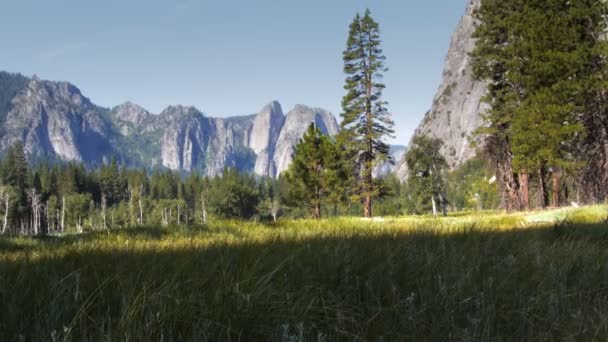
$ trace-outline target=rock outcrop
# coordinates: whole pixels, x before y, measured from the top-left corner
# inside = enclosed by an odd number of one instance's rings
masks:
[[[249,144],[249,148],[257,155],[254,171],[255,173],[261,175],[269,175],[273,176],[277,175],[277,168],[274,162],[274,156],[276,147],[285,119],[281,106],[278,102],[275,101],[266,106],[257,114],[252,126]]]
[[[67,82],[54,82],[42,81],[35,77],[10,101],[10,109],[3,115],[2,133],[0,149],[4,150],[18,141],[22,142],[28,154],[35,158],[55,158],[65,160],[73,160],[91,164],[98,164],[104,162],[112,153],[112,148],[107,138],[110,134],[111,128],[104,116],[104,110],[91,103],[89,99],[83,96],[77,88]]]
[[[23,142],[30,157],[82,162],[90,166],[108,162],[112,157],[129,166],[153,168],[160,167],[183,172],[197,171],[210,176],[220,174],[225,167],[231,167],[265,176],[275,177],[287,169],[292,160],[293,147],[299,142],[310,122],[314,122],[325,134],[335,135],[338,131],[338,125],[333,115],[325,110],[298,105],[285,116],[279,103],[272,102],[253,115],[224,118],[210,118],[194,107],[170,106],[158,115],[154,114],[135,104],[128,102],[110,109],[96,106],[74,86],[66,82],[56,82],[42,81],[36,78],[29,79],[19,75],[0,72],[0,152],[18,141]]]
[[[339,130],[338,124],[334,116],[329,112],[319,108],[313,108],[302,105],[297,105],[286,115],[285,120],[276,144],[273,161],[276,168],[276,174],[279,174],[287,170],[293,159],[292,158],[294,147],[299,141],[305,133],[311,123],[314,123],[324,134],[333,136],[337,134]]]
[[[472,36],[475,29],[475,22],[472,11],[479,6],[481,0],[468,0],[469,2],[465,15],[461,19],[452,37],[451,44],[445,62],[442,82],[435,97],[430,111],[426,113],[423,121],[417,129],[414,135],[427,135],[439,138],[445,143],[442,152],[451,168],[457,167],[475,155],[475,150],[469,142],[473,132],[483,125],[482,113],[487,109],[486,104],[481,101],[486,92],[487,86],[483,81],[474,80],[470,55],[475,46],[475,40]],[[407,168],[403,159],[398,171],[401,179],[405,179],[407,175]]]

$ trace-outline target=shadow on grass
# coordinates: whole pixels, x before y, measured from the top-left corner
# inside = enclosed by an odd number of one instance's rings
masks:
[[[24,251],[33,248],[32,244],[28,244],[20,243],[9,238],[3,237],[4,238],[0,238],[0,252],[11,252]]]
[[[608,334],[608,224],[561,224],[554,227],[507,231],[470,231],[452,234],[439,234],[431,231],[367,236],[315,238],[295,241],[283,236],[265,243],[215,244],[171,250],[159,245],[167,232],[161,229],[147,228],[111,232],[135,237],[145,243],[159,243],[158,249],[133,250],[122,248],[69,250],[60,255],[43,254],[36,258],[0,262],[0,300],[3,304],[0,339],[9,341],[24,336],[26,340],[42,340],[57,331],[69,334],[68,340],[116,339],[151,340],[219,340],[296,340],[300,337],[306,340],[445,340],[447,335],[452,340],[544,340],[559,339],[590,340]],[[69,236],[40,241],[41,245],[56,239],[76,239]],[[32,315],[45,319],[31,320]]]

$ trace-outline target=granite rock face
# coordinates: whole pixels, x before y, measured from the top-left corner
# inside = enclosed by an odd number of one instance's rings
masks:
[[[111,128],[104,116],[105,110],[92,104],[89,99],[83,96],[77,88],[67,82],[54,82],[42,81],[35,77],[10,101],[8,112],[2,114],[3,119],[1,131],[0,149],[5,150],[17,141],[21,141],[24,145],[26,152],[33,158],[54,158],[64,160],[73,160],[91,164],[98,164],[104,162],[112,153],[112,147],[109,143],[107,138],[111,133]]]
[[[468,0],[468,6],[465,14],[461,19],[452,37],[451,44],[445,62],[442,82],[435,97],[430,111],[426,113],[423,121],[416,130],[415,135],[426,135],[439,138],[445,143],[442,152],[451,168],[457,167],[474,156],[476,152],[469,142],[473,132],[483,125],[482,115],[487,109],[487,105],[481,101],[487,90],[487,84],[482,81],[474,80],[470,55],[475,46],[475,40],[472,36],[475,29],[475,22],[472,11],[480,5],[481,0]],[[404,181],[407,176],[407,166],[402,158],[398,171],[399,177]]]
[[[321,109],[298,105],[285,117],[280,104],[275,101],[262,108],[257,114],[224,118],[207,117],[195,107],[171,106],[156,115],[135,104],[128,102],[110,109],[99,107],[83,96],[78,88],[66,82],[41,81],[35,77],[31,79],[19,75],[0,72],[0,153],[16,142],[21,141],[30,157],[82,162],[88,166],[100,165],[114,158],[128,166],[154,168],[159,167],[185,172],[197,171],[210,176],[220,174],[226,166],[265,176],[276,177],[287,169],[292,160],[293,147],[299,142],[310,122],[314,122],[324,133],[334,135],[339,131],[334,115]]]
[[[274,101],[265,107],[257,114],[252,126],[249,144],[249,148],[255,153],[257,157],[254,169],[256,174],[273,176],[277,176],[277,168],[274,162],[274,155],[276,147],[285,119],[281,106],[278,102]]]
[[[310,123],[314,123],[324,134],[332,136],[336,135],[339,131],[339,126],[334,116],[329,112],[319,108],[313,108],[302,105],[297,105],[286,115],[284,123],[277,141],[273,160],[276,170],[277,175],[287,170],[293,159],[292,156],[294,150],[294,146],[298,143],[309,127]]]

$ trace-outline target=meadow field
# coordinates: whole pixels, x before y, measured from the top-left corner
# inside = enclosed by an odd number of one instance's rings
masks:
[[[175,341],[198,340],[260,341],[330,341],[561,340],[607,340],[608,331],[608,208],[597,207],[508,215],[494,212],[455,214],[446,218],[414,217],[388,218],[372,221],[350,218],[280,222],[276,224],[217,220],[204,227],[145,227],[39,238],[4,237],[0,239],[0,341]]]

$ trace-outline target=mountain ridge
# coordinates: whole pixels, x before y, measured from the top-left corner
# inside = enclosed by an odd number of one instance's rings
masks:
[[[157,115],[130,101],[108,108],[96,105],[73,84],[63,81],[58,82],[41,80],[36,76],[29,78],[19,74],[0,71],[0,146],[0,151],[4,151],[17,141],[23,142],[28,155],[65,161],[78,161],[90,166],[106,163],[113,157],[117,157],[126,165],[136,167],[164,167],[172,170],[188,172],[198,170],[209,176],[218,175],[225,167],[233,167],[260,175],[274,177],[286,170],[292,159],[291,153],[304,132],[308,122],[314,122],[325,134],[336,135],[339,128],[334,115],[324,109],[302,105],[297,105],[285,115],[278,101],[272,101],[255,114],[221,118],[208,116],[194,106],[170,105]]]

